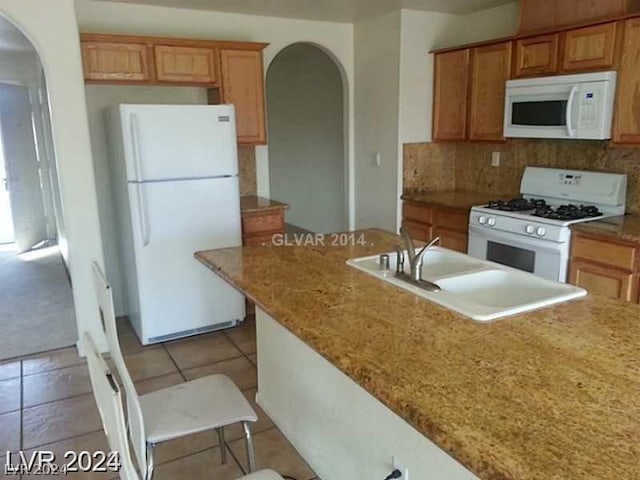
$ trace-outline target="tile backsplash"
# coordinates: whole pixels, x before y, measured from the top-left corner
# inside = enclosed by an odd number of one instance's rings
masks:
[[[519,191],[521,177],[525,166],[535,166],[620,173],[626,173],[628,177],[627,204],[626,209],[628,213],[640,214],[640,148],[611,147],[608,142],[590,141],[511,140],[503,144],[475,143],[421,143],[404,145],[403,188],[406,192],[442,191],[452,189],[493,192],[497,195],[516,195]],[[501,152],[500,167],[491,167],[492,152]]]
[[[240,190],[240,195],[255,195],[257,191],[256,172],[256,165],[255,148],[251,146],[239,146],[238,149],[239,176]]]

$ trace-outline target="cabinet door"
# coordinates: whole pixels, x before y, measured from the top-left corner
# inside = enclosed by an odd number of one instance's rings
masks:
[[[516,41],[516,62],[514,76],[519,77],[542,75],[556,73],[558,69],[558,56],[559,34],[551,34],[522,39]]]
[[[563,64],[563,70],[568,71],[613,68],[615,61],[615,52],[617,25],[615,22],[606,24],[596,25],[569,31],[565,35],[565,40]]]
[[[154,48],[157,78],[160,82],[188,83],[212,85],[217,84],[217,80],[215,56],[215,50],[212,48],[201,48],[177,46],[156,45]]]
[[[474,48],[472,56],[471,99],[469,122],[469,138],[473,140],[504,140],[503,134],[505,90],[505,83],[510,77],[512,50],[510,41],[498,44]]]
[[[635,279],[632,273],[593,264],[572,259],[570,266],[569,282],[586,289],[589,293],[602,295],[627,301],[635,301],[637,293],[635,286]]]
[[[150,77],[147,50],[147,46],[143,44],[84,41],[81,44],[82,51],[84,76],[86,80],[101,81],[119,81],[142,82],[149,81]]]
[[[459,231],[455,231],[440,227],[436,227],[433,236],[440,237],[440,241],[439,245],[442,247],[463,253],[467,253],[468,235]]]
[[[617,81],[617,98],[616,102],[613,139],[616,143],[640,143],[640,17],[625,21],[623,51]]]
[[[466,49],[436,54],[435,57],[434,105],[433,124],[433,139],[438,140],[464,140],[467,135],[467,110],[470,49]]]
[[[224,49],[220,52],[222,80],[222,99],[224,103],[233,103],[236,110],[236,120],[238,143],[245,144],[266,144],[266,138],[263,69],[262,52],[250,50],[234,50]]]

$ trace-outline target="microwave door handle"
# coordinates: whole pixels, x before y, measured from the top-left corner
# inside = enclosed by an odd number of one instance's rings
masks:
[[[567,133],[569,137],[574,137],[576,134],[576,130],[572,126],[572,114],[574,98],[577,93],[579,88],[578,85],[574,85],[571,89],[567,103],[566,110],[565,114]]]

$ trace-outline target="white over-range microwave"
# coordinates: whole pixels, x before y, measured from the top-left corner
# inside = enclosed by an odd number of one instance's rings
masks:
[[[611,132],[616,80],[616,71],[607,71],[572,75],[568,75],[512,80],[506,82],[504,125],[504,137],[570,139],[586,139],[599,140],[611,138]]]

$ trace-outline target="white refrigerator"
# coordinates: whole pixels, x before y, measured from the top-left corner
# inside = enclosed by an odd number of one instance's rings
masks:
[[[113,191],[119,228],[121,269],[124,273],[129,318],[142,343],[146,345],[237,325],[245,316],[244,297],[197,261],[193,255],[199,250],[241,246],[241,229],[235,115],[233,105],[200,106],[196,105],[120,105],[109,112],[109,136]]]

